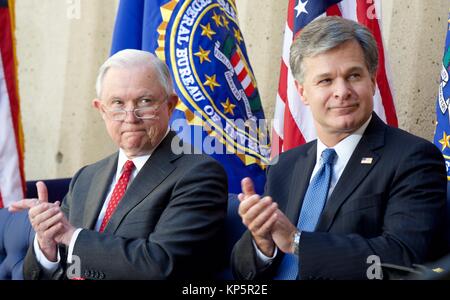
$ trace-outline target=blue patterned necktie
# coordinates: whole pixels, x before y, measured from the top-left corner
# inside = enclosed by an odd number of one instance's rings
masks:
[[[330,185],[332,174],[332,165],[336,156],[335,149],[328,148],[323,151],[321,156],[322,160],[322,165],[311,181],[305,195],[298,222],[296,227],[301,231],[306,231],[310,232],[314,231],[326,201]],[[285,255],[280,265],[275,279],[288,280],[293,280],[297,278],[298,272],[298,256],[293,254],[285,254]]]

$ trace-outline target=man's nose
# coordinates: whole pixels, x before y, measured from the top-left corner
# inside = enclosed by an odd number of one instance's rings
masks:
[[[139,118],[137,118],[134,111],[136,109],[132,108],[134,109],[125,110],[126,112],[125,120],[124,121],[128,123],[134,123],[139,122]]]
[[[334,97],[337,99],[346,99],[352,94],[352,90],[350,84],[347,80],[341,79],[336,79],[334,85]]]

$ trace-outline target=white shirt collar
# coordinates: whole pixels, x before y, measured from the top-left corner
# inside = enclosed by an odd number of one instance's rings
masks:
[[[361,139],[372,117],[371,115],[368,120],[357,130],[353,133],[341,141],[332,148],[336,151],[337,156],[333,166],[333,171],[329,189],[328,198],[332,193],[336,185],[344,170],[357,145]],[[323,151],[328,147],[322,142],[318,138],[317,143],[316,163],[312,175],[310,181],[318,171],[321,166],[320,158]]]
[[[372,118],[372,115],[370,115],[369,119],[359,128],[354,132],[350,135],[341,141],[333,147],[332,147],[336,152],[338,160],[342,160],[346,164],[350,158],[366,129]],[[317,142],[317,158],[321,158],[321,154],[327,147],[318,137]]]

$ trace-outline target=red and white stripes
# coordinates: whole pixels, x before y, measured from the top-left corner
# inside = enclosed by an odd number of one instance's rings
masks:
[[[244,90],[247,97],[250,97],[253,93],[255,89],[254,84],[253,86],[252,80],[249,74],[249,72],[240,55],[238,51],[237,51],[232,55],[231,59],[231,63]]]
[[[22,129],[20,123],[20,111],[17,80],[17,73],[15,59],[13,32],[14,28],[13,11],[13,1],[8,1],[9,7],[0,7],[0,207],[7,207],[13,202],[24,198],[24,186],[25,186],[23,166],[23,140]]]

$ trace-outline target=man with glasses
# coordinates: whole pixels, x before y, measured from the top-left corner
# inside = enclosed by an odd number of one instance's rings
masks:
[[[46,187],[42,182],[38,184],[39,201],[23,200],[12,206],[12,210],[30,208],[29,217],[36,234],[34,243],[30,248],[25,259],[24,274],[25,279],[60,279],[65,278],[104,279],[179,279],[206,278],[218,270],[220,263],[224,261],[223,228],[227,204],[227,179],[223,168],[214,160],[206,155],[176,154],[172,152],[171,144],[183,144],[169,128],[169,119],[176,105],[178,98],[174,92],[168,68],[164,63],[150,53],[137,50],[124,50],[112,56],[101,66],[96,84],[97,96],[92,103],[102,116],[108,133],[119,149],[117,153],[83,168],[74,175],[69,191],[61,205],[47,203]]]

